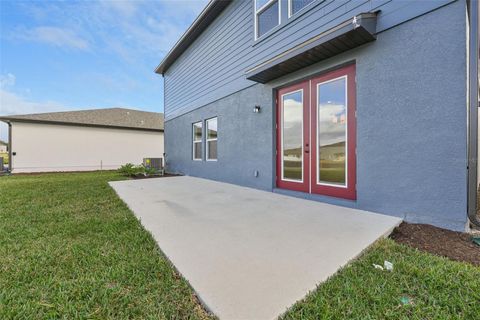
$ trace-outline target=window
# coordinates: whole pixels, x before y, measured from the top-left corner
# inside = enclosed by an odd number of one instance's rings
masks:
[[[206,141],[206,147],[207,161],[213,161],[217,160],[217,130],[218,132],[217,125],[217,118],[212,118],[207,120],[206,121],[206,128],[207,132]]]
[[[255,39],[260,37],[275,27],[280,24],[280,7],[279,0],[255,0]]]
[[[202,139],[203,141],[202,132],[202,122],[198,122],[193,124],[193,160],[202,160]]]
[[[314,1],[316,0],[289,0],[289,17],[293,15]]]

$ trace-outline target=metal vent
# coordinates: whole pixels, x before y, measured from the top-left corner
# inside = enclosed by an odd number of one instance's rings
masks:
[[[158,170],[156,171],[163,171],[163,159],[161,158],[144,158],[143,160],[143,164],[146,168]]]

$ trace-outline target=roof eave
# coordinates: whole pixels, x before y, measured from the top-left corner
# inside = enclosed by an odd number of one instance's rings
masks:
[[[215,19],[233,0],[211,0],[199,15],[167,54],[155,70],[155,73],[163,75],[174,62],[193,42]]]
[[[136,131],[164,132],[164,129],[150,128],[135,127],[123,126],[111,125],[95,124],[79,123],[75,122],[57,121],[48,120],[28,119],[19,118],[11,117],[0,117],[0,121],[11,123],[19,122],[24,123],[50,124],[53,125],[77,126],[84,127],[92,127],[112,129],[137,130]]]

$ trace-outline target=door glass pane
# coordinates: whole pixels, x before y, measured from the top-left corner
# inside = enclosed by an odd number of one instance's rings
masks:
[[[287,94],[282,97],[282,114],[283,118],[282,122],[283,154],[283,178],[289,180],[295,180],[302,181],[303,177],[303,95],[303,91],[299,91]]]
[[[346,150],[347,125],[346,78],[341,78],[318,85],[318,116],[317,163],[318,167],[317,174],[317,183],[322,183],[342,185],[346,185]]]

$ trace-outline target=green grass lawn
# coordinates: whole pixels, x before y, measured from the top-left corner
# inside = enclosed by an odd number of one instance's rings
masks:
[[[479,319],[480,311],[480,268],[472,265],[448,260],[444,258],[431,255],[397,243],[390,239],[386,239],[378,242],[359,259],[345,268],[292,308],[282,317],[286,319],[447,319]],[[374,269],[373,264],[383,265],[384,259],[394,263],[394,270],[391,272]]]
[[[209,316],[200,308],[188,283],[178,276],[150,236],[108,185],[108,181],[122,179],[118,174],[109,172],[77,174],[55,174],[0,177],[0,319],[204,319]],[[480,312],[480,268],[423,253],[388,240],[381,240],[358,260],[342,270],[302,301],[298,303],[284,315],[286,319],[477,319]],[[372,263],[383,264],[384,259],[394,263],[394,272],[383,272],[372,267]],[[402,304],[402,297],[409,303]]]
[[[0,319],[45,319],[49,318],[80,319],[199,319],[207,318],[197,303],[188,284],[176,274],[167,260],[160,252],[155,242],[109,186],[106,181],[121,179],[116,173],[59,174],[0,177]]]

